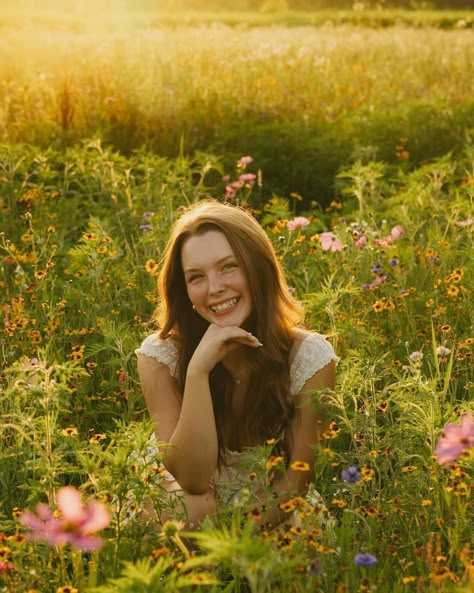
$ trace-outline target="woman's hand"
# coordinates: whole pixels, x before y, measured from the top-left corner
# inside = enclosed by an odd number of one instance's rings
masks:
[[[229,353],[242,345],[257,348],[262,346],[258,339],[250,333],[239,327],[235,326],[229,326],[223,327],[216,324],[210,324],[202,338],[192,357],[188,366],[188,372],[209,374],[216,365]]]

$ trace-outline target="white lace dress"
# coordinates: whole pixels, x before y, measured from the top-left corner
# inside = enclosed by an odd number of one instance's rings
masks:
[[[295,397],[302,389],[307,380],[332,361],[339,361],[332,346],[323,335],[311,331],[303,340],[294,358],[290,368],[290,394]],[[223,467],[215,473],[212,486],[219,492],[219,497],[227,504],[237,496],[242,487],[246,483],[250,484],[250,477],[246,477],[251,472],[242,472],[242,467],[249,462],[249,451],[235,451],[227,450]],[[171,340],[162,340],[155,333],[147,337],[135,352],[155,359],[168,367],[172,376],[176,378],[178,353],[176,344]],[[307,500],[313,505],[323,506],[321,497],[312,484],[307,494]],[[153,434],[151,447],[156,454],[158,450]],[[166,472],[165,477],[170,480],[174,480],[173,476]]]

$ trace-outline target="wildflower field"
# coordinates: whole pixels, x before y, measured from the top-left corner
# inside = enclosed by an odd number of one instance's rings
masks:
[[[25,28],[3,30],[0,63],[0,212],[0,592],[14,593],[280,592],[468,593],[474,589],[473,485],[474,445],[474,299],[474,170],[472,76],[472,31],[394,28],[385,32],[347,26],[303,30],[207,27],[93,32]],[[151,427],[137,380],[134,350],[151,330],[156,278],[169,228],[183,207],[208,195],[252,208],[273,241],[293,290],[306,307],[306,325],[328,336],[340,358],[335,392],[325,394],[332,423],[318,447],[314,481],[325,505],[312,506],[296,495],[283,508],[298,521],[270,531],[265,524],[265,510],[247,486],[232,508],[225,508],[198,531],[185,531],[179,513],[159,531],[139,519],[139,508],[148,497],[158,511],[169,510],[161,484],[160,460],[147,455]],[[270,442],[255,449],[252,464],[244,469],[256,485],[272,491],[269,475],[277,463]],[[288,141],[290,127],[304,135],[283,148],[272,143],[280,129]],[[258,132],[273,130],[270,140],[259,139]]]

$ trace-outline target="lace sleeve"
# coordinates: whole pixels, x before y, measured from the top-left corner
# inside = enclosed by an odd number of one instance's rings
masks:
[[[339,359],[336,355],[332,346],[325,337],[317,333],[310,333],[302,342],[290,368],[290,390],[292,395],[299,393],[307,380],[333,360],[337,362]]]
[[[176,377],[177,368],[178,352],[176,345],[172,340],[164,340],[159,338],[155,333],[145,338],[140,347],[134,351],[137,354],[142,354],[154,358],[168,367],[172,376]]]

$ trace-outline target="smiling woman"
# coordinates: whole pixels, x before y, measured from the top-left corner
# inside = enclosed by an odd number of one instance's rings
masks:
[[[188,210],[175,224],[168,242],[159,278],[159,304],[156,316],[159,332],[147,337],[137,351],[140,380],[158,441],[168,443],[163,455],[170,496],[180,492],[189,524],[197,524],[207,515],[215,513],[221,504],[227,505],[238,492],[234,489],[243,476],[238,471],[250,448],[270,442],[276,442],[275,458],[281,459],[286,471],[275,476],[272,496],[266,503],[261,519],[276,525],[284,518],[281,505],[294,494],[307,492],[313,478],[314,448],[326,426],[323,401],[314,407],[307,392],[334,387],[335,363],[337,359],[331,346],[322,335],[298,327],[303,312],[289,292],[271,242],[263,229],[247,210],[212,200],[204,200]],[[260,501],[267,494],[258,493]],[[148,516],[156,518],[151,509]]]

